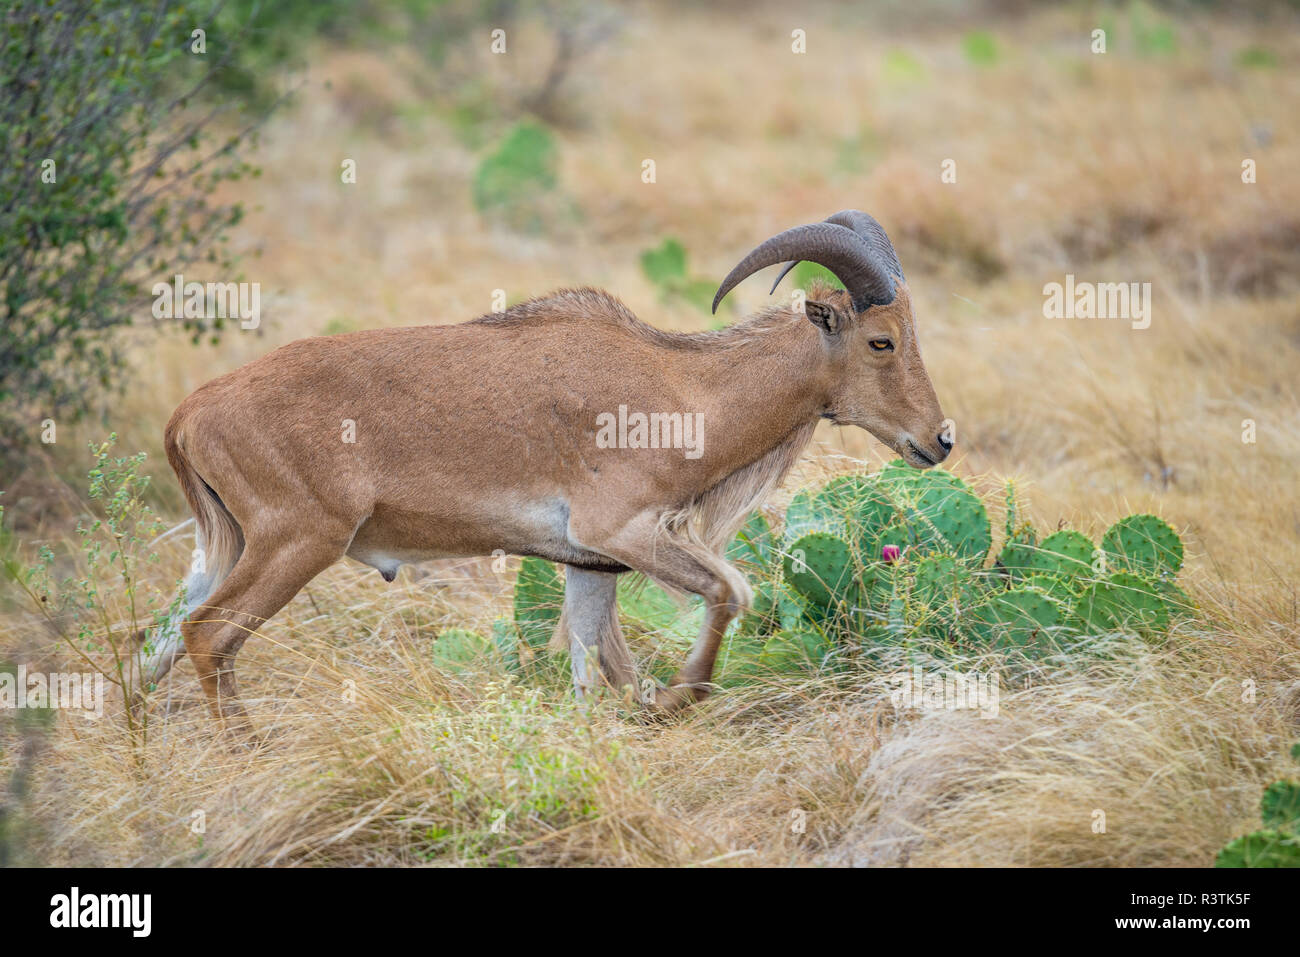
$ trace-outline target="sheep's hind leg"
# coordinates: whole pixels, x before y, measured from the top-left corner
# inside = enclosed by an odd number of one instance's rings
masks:
[[[182,627],[185,646],[214,714],[226,730],[241,738],[252,739],[252,726],[238,696],[233,663],[246,638],[289,602],[311,579],[343,555],[343,547],[323,542],[305,542],[272,538],[259,541],[250,540],[228,577],[202,605],[197,607]]]

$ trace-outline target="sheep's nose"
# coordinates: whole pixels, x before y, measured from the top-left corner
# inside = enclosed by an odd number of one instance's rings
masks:
[[[948,436],[946,428],[937,435],[937,442],[940,448],[942,448],[945,454],[949,453],[954,445]]]

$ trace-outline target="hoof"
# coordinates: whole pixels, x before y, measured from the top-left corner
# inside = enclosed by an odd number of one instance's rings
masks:
[[[667,687],[656,687],[653,702],[650,707],[651,713],[663,717],[668,717],[679,713],[708,696],[710,690],[707,685],[697,685],[681,683],[674,683]]]

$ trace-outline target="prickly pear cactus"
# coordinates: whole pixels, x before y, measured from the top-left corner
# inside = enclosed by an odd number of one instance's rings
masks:
[[[440,633],[433,643],[432,656],[435,666],[444,671],[459,671],[480,661],[493,649],[493,643],[482,635],[471,630],[459,628],[450,628]]]
[[[1044,573],[1028,574],[1020,582],[1020,586],[1036,589],[1045,593],[1064,607],[1072,607],[1077,600],[1078,593],[1084,585],[1077,579],[1067,579]]]
[[[1062,615],[1058,603],[1043,591],[1026,586],[995,593],[971,613],[976,633],[985,643],[993,647],[1039,653],[1054,650],[1053,631],[1061,625]]]
[[[799,538],[812,532],[825,532],[842,537],[846,535],[844,515],[831,504],[824,500],[818,490],[804,489],[797,493],[788,505],[785,517],[783,539],[787,547]]]
[[[902,549],[909,544],[910,538],[902,507],[886,485],[871,477],[862,476],[851,486],[847,485],[837,491],[840,497],[847,500],[846,526],[863,562],[880,561],[886,545]]]
[[[763,646],[759,659],[760,666],[770,670],[818,670],[827,662],[833,651],[833,643],[823,632],[809,628],[799,628],[780,632],[770,638]]]
[[[1215,863],[1217,868],[1300,868],[1300,780],[1285,779],[1273,783],[1265,790],[1260,803],[1261,818],[1264,828],[1238,838],[1227,845],[1218,853]],[[1300,742],[1290,752],[1293,759],[1300,761]]]
[[[1091,576],[1095,548],[1089,538],[1080,532],[1073,530],[1060,530],[1046,537],[1031,554],[1028,564],[1031,573],[1043,573],[1067,579]]]
[[[1154,581],[1155,590],[1161,597],[1165,604],[1171,623],[1194,618],[1196,614],[1196,605],[1186,592],[1167,578]]]
[[[940,468],[918,473],[910,488],[911,505],[919,528],[918,537],[940,551],[952,554],[967,564],[979,565],[988,553],[992,540],[987,510],[979,498],[959,479]]]
[[[959,606],[970,605],[976,593],[976,584],[970,568],[953,556],[940,554],[926,557],[915,562],[912,567],[912,598],[928,605],[955,604]]]
[[[825,532],[813,532],[798,539],[789,546],[784,563],[786,581],[802,596],[815,607],[826,608],[846,600],[851,590],[854,569],[849,546],[843,539]]]
[[[760,581],[750,581],[754,589],[754,602],[749,612],[742,618],[738,627],[742,633],[761,636],[769,636],[782,629],[793,627],[804,613],[797,601],[790,595],[788,585],[776,574]]]
[[[834,515],[846,524],[875,525],[887,524],[894,519],[897,509],[873,476],[853,474],[837,477],[829,482],[816,496],[817,506],[823,513]]]
[[[1214,864],[1215,868],[1300,868],[1300,835],[1290,832],[1266,829],[1247,834],[1234,840],[1219,851]]]
[[[619,617],[629,634],[679,638],[687,641],[697,633],[704,617],[703,602],[694,598],[683,604],[655,583],[639,575],[625,574],[619,577],[617,589]]]
[[[1031,560],[1038,543],[1037,534],[1031,523],[1020,521],[1019,509],[1015,484],[1009,480],[1006,484],[1005,500],[1006,514],[1004,529],[1004,542],[994,566],[1017,580],[1032,571]]]
[[[1128,572],[1117,572],[1105,579],[1093,582],[1082,590],[1075,608],[1075,615],[1082,630],[1093,635],[1117,631],[1134,632],[1147,635],[1163,631],[1168,627],[1169,614],[1167,605],[1152,583]]]
[[[1099,548],[1080,531],[1060,530],[1041,540],[1022,514],[1013,483],[1007,482],[1004,541],[991,568],[983,568],[992,543],[986,507],[965,483],[942,469],[916,471],[899,460],[874,473],[840,476],[819,489],[800,490],[789,506],[781,535],[775,535],[761,513],[752,514],[726,554],[744,569],[755,589],[754,609],[728,635],[725,672],[733,678],[764,661],[769,666],[810,658],[810,653],[791,650],[817,640],[861,654],[876,646],[922,640],[933,653],[997,647],[1035,655],[1050,653],[1069,635],[1125,631],[1151,636],[1196,613],[1192,602],[1173,580],[1183,561],[1182,544],[1171,527],[1153,516],[1134,514],[1109,528]]]
[[[1261,799],[1261,817],[1265,827],[1296,831],[1300,831],[1300,781],[1287,779],[1274,782],[1265,791]]]
[[[514,593],[514,619],[524,643],[534,649],[543,648],[550,640],[561,614],[564,596],[564,581],[553,563],[537,557],[529,556],[523,559],[517,576]]]
[[[766,568],[771,563],[776,545],[770,523],[761,512],[755,511],[750,514],[725,553],[728,561]]]
[[[979,602],[981,589],[969,566],[951,555],[936,554],[918,560],[909,567],[911,576],[907,599],[908,617],[917,629],[929,636],[942,639],[949,637],[958,624],[962,615]]]
[[[879,483],[903,509],[910,542],[922,553],[933,551],[949,553],[974,566],[982,562],[992,542],[987,509],[963,480],[942,469],[916,470],[897,459],[880,472]]]
[[[492,644],[499,659],[506,670],[513,671],[519,667],[519,630],[510,618],[499,618],[493,621],[492,630]]]
[[[1172,579],[1182,567],[1184,551],[1180,538],[1171,526],[1156,516],[1148,514],[1134,514],[1120,520],[1110,527],[1103,536],[1101,544],[1106,554],[1108,567],[1112,571],[1127,571],[1152,579]]]

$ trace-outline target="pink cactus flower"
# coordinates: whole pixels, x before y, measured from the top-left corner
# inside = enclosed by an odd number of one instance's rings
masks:
[[[885,563],[893,563],[898,561],[901,556],[901,551],[898,545],[884,545],[882,551],[882,558]]]

